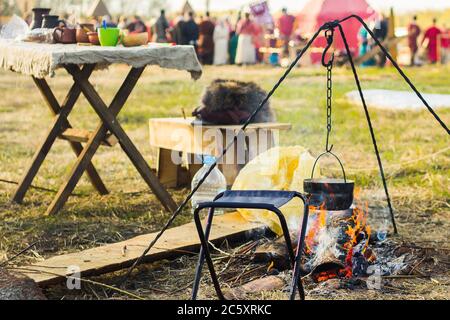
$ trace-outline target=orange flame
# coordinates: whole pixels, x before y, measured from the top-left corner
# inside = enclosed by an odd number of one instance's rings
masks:
[[[307,254],[312,252],[312,248],[315,246],[316,242],[316,237],[320,230],[322,230],[325,226],[326,228],[326,214],[325,205],[324,203],[318,208],[312,206],[311,205],[310,210],[320,211],[316,214],[316,218],[313,222],[313,223],[310,227],[305,238],[306,250]]]
[[[371,235],[371,228],[368,224],[368,202],[363,205],[357,206],[353,209],[352,216],[346,219],[347,224],[345,233],[348,238],[346,242],[342,245],[341,249],[345,254],[344,265],[346,266],[342,269],[337,271],[333,270],[321,272],[314,277],[317,282],[325,281],[330,279],[339,277],[346,278],[351,278],[353,275],[353,263],[352,259],[354,254],[354,247],[364,241],[364,245],[360,253],[364,255],[365,258],[370,264],[376,260],[376,256],[369,247],[369,243]],[[326,226],[327,211],[325,209],[325,204],[322,204],[319,209],[311,206],[311,210],[318,210],[317,216],[310,227],[306,237],[306,250],[307,254],[311,254],[317,244],[317,236],[322,229]]]

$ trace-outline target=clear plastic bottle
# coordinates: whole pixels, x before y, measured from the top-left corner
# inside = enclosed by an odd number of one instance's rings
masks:
[[[195,209],[200,203],[213,201],[216,196],[227,189],[227,185],[226,180],[224,176],[217,166],[216,166],[197,191],[194,195],[191,200],[192,206],[192,213]],[[193,178],[192,183],[192,190],[196,187],[199,182],[204,176],[211,166],[215,163],[215,158],[211,156],[205,156],[203,159],[203,167],[197,172]],[[223,210],[216,209],[215,214],[222,214]]]

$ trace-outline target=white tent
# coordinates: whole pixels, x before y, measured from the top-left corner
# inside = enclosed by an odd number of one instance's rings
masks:
[[[111,15],[108,9],[105,4],[102,0],[96,0],[88,11],[88,15],[93,17],[106,16],[106,15],[111,16]]]

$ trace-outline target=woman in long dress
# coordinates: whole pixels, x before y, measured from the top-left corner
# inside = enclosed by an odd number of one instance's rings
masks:
[[[206,13],[206,18],[202,20],[198,27],[199,27],[198,55],[202,64],[209,65],[213,64],[214,52],[214,34],[215,26],[213,22],[211,21],[209,12]]]
[[[229,28],[226,24],[224,20],[220,20],[216,26],[214,30],[213,38],[214,42],[214,65],[223,65],[228,63],[228,52],[229,32]]]
[[[235,64],[256,64],[256,51],[253,38],[255,33],[255,26],[253,22],[250,18],[250,14],[246,12],[245,19],[240,20],[236,30],[239,37]]]
[[[433,25],[425,31],[425,33],[422,42],[422,46],[427,40],[428,42],[427,51],[429,63],[430,62],[434,64],[438,61],[439,52],[438,54],[438,39],[439,35],[443,32],[436,26],[436,19],[433,19]]]

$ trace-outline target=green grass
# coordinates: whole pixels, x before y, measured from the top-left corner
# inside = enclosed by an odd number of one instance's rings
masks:
[[[58,216],[45,218],[44,212],[54,196],[54,192],[32,189],[28,192],[23,205],[11,204],[9,200],[15,188],[14,184],[0,182],[0,258],[10,256],[28,244],[39,240],[38,247],[17,261],[26,262],[66,252],[71,252],[153,231],[158,230],[169,216],[160,206],[118,146],[112,149],[102,148],[93,161],[112,194],[104,197],[96,195],[86,178],[82,179],[75,192]],[[419,112],[370,110],[379,143],[402,236],[413,241],[428,241],[447,242],[450,223],[449,207],[450,151],[421,161],[414,161],[449,147],[449,137],[425,109]],[[180,117],[184,108],[188,114],[197,105],[204,87],[215,78],[231,78],[256,82],[268,91],[282,74],[285,69],[258,66],[254,67],[206,67],[201,81],[191,81],[187,73],[153,68],[147,70],[120,116],[119,120],[151,165],[155,166],[155,151],[148,145],[148,119],[154,117]],[[0,179],[18,182],[36,148],[53,121],[30,77],[0,71]],[[281,135],[281,145],[303,145],[316,155],[323,150],[325,138],[325,70],[321,68],[302,68],[294,71],[270,101],[280,121],[293,123],[293,129]],[[350,176],[365,193],[374,196],[383,195],[374,153],[362,106],[348,103],[344,97],[344,93],[356,89],[351,72],[346,69],[335,69],[334,76],[333,143],[337,154],[342,158]],[[66,141],[57,141],[33,184],[56,191],[76,159]],[[421,68],[412,68],[405,70],[419,90],[428,93],[450,93],[450,66],[428,66]],[[392,68],[367,68],[359,70],[364,88],[408,90],[406,85]],[[126,67],[115,67],[109,71],[95,73],[91,80],[108,103],[128,71]],[[83,98],[70,119],[74,127],[94,129],[99,120]],[[61,101],[70,83],[70,78],[61,71],[49,82]],[[445,123],[450,124],[450,109],[442,109],[437,111]],[[170,190],[179,203],[188,189]],[[188,209],[176,223],[181,224],[191,219]],[[339,174],[333,165],[330,174]]]

